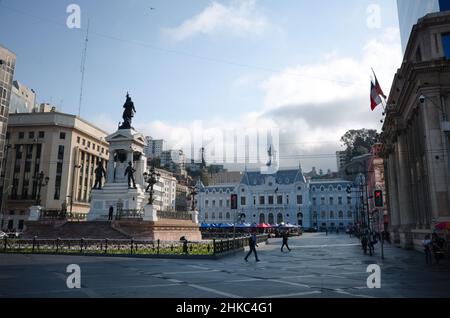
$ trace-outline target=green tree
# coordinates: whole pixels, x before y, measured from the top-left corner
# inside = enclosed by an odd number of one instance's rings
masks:
[[[373,145],[378,141],[378,134],[376,130],[362,128],[364,129],[352,130],[347,131],[341,138],[341,141],[344,147],[346,147],[345,151],[346,153],[346,163],[350,162],[351,158],[368,153]]]

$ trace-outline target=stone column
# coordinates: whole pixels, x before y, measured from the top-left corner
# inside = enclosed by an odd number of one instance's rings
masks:
[[[109,158],[107,172],[107,183],[113,183],[114,181],[114,168],[115,170],[114,163],[114,150],[111,150],[109,154]]]

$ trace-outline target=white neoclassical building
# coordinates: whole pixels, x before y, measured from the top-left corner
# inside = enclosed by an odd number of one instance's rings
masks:
[[[340,179],[312,181],[304,177],[301,168],[280,170],[272,174],[264,174],[259,171],[244,171],[240,182],[234,184],[205,186],[200,181],[196,184],[200,192],[197,199],[201,222],[210,223],[233,223],[234,220],[251,223],[279,224],[283,222],[302,226],[306,228],[313,227],[344,228],[353,223],[353,217],[355,210],[355,201],[347,191],[347,187],[351,182]],[[238,200],[238,210],[231,210],[231,194],[237,194]]]

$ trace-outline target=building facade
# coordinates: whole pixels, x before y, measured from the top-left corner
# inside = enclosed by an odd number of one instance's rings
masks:
[[[419,21],[417,20],[429,13],[446,11],[450,9],[450,2],[447,0],[429,0],[425,1],[415,0],[397,0],[398,14],[400,28],[400,32],[402,45],[403,53],[405,53],[406,48],[413,26]]]
[[[164,140],[160,139],[153,139],[152,137],[148,136],[146,138],[146,145],[144,148],[144,152],[146,157],[150,159],[155,158],[160,158],[162,153],[164,149]]]
[[[367,178],[368,192],[371,198],[368,201],[368,210],[370,211],[372,220],[372,228],[374,228],[378,231],[386,231],[389,223],[388,218],[388,211],[385,200],[386,200],[386,193],[384,171],[384,164],[383,159],[380,155],[382,145],[381,143],[377,143],[372,147],[370,152],[371,156],[368,163],[368,174]],[[374,194],[375,190],[381,190],[383,195],[383,207],[376,207],[375,204]]]
[[[21,230],[24,222],[28,217],[28,208],[36,204],[40,192],[41,206],[45,209],[61,209],[64,203],[69,211],[85,213],[89,212],[90,192],[95,180],[95,175],[94,171],[98,162],[102,161],[107,170],[108,152],[108,145],[105,140],[107,133],[78,117],[72,115],[54,112],[41,113],[11,114],[8,129],[7,150],[8,150],[4,173],[6,178],[5,191],[7,195],[4,205],[2,220],[2,228]],[[39,188],[39,182],[37,177],[41,171],[48,179],[48,184]]]
[[[35,107],[36,101],[36,94],[34,90],[30,89],[18,81],[14,81],[12,87],[12,92],[11,96],[9,112],[12,113],[29,113],[33,111]]]
[[[354,202],[346,191],[351,182],[341,179],[312,181],[304,177],[301,169],[291,169],[289,170],[279,170],[273,174],[263,174],[258,171],[247,171],[243,173],[240,182],[226,185],[215,185],[206,187],[198,183],[199,192],[198,203],[201,220],[208,223],[225,223],[232,222],[235,218],[239,222],[276,224],[287,223],[298,225],[308,228],[344,228],[353,224]],[[231,194],[238,194],[238,210],[231,210],[230,202]]]
[[[154,185],[155,197],[154,205],[156,206],[158,210],[163,211],[175,211],[176,209],[177,181],[173,174],[165,170],[161,169],[155,169],[160,174],[160,178],[158,183]]]
[[[437,222],[450,221],[450,119],[450,40],[450,12],[431,13],[419,20],[412,30],[401,67],[396,73],[388,100],[387,113],[382,132],[382,154],[384,161],[388,209],[390,222],[389,231],[394,242],[404,247],[414,247],[421,250],[420,241],[434,230],[434,226]]]

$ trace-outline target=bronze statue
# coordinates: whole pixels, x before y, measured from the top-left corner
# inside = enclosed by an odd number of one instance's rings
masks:
[[[126,101],[123,107],[124,108],[123,117],[124,122],[122,124],[119,128],[120,129],[128,129],[132,128],[131,126],[132,118],[134,117],[134,113],[136,113],[135,106],[134,108],[134,104],[131,99],[131,98],[127,92],[126,99]]]
[[[131,181],[133,184],[133,188],[135,189],[137,188],[135,182],[134,176],[134,172],[136,171],[132,166],[132,162],[129,162],[124,174],[126,176],[128,176],[128,187],[131,188]]]
[[[95,182],[93,188],[94,189],[102,189],[102,179],[105,175],[106,178],[106,172],[104,168],[103,167],[102,161],[99,161],[97,167],[94,172],[95,172]]]

